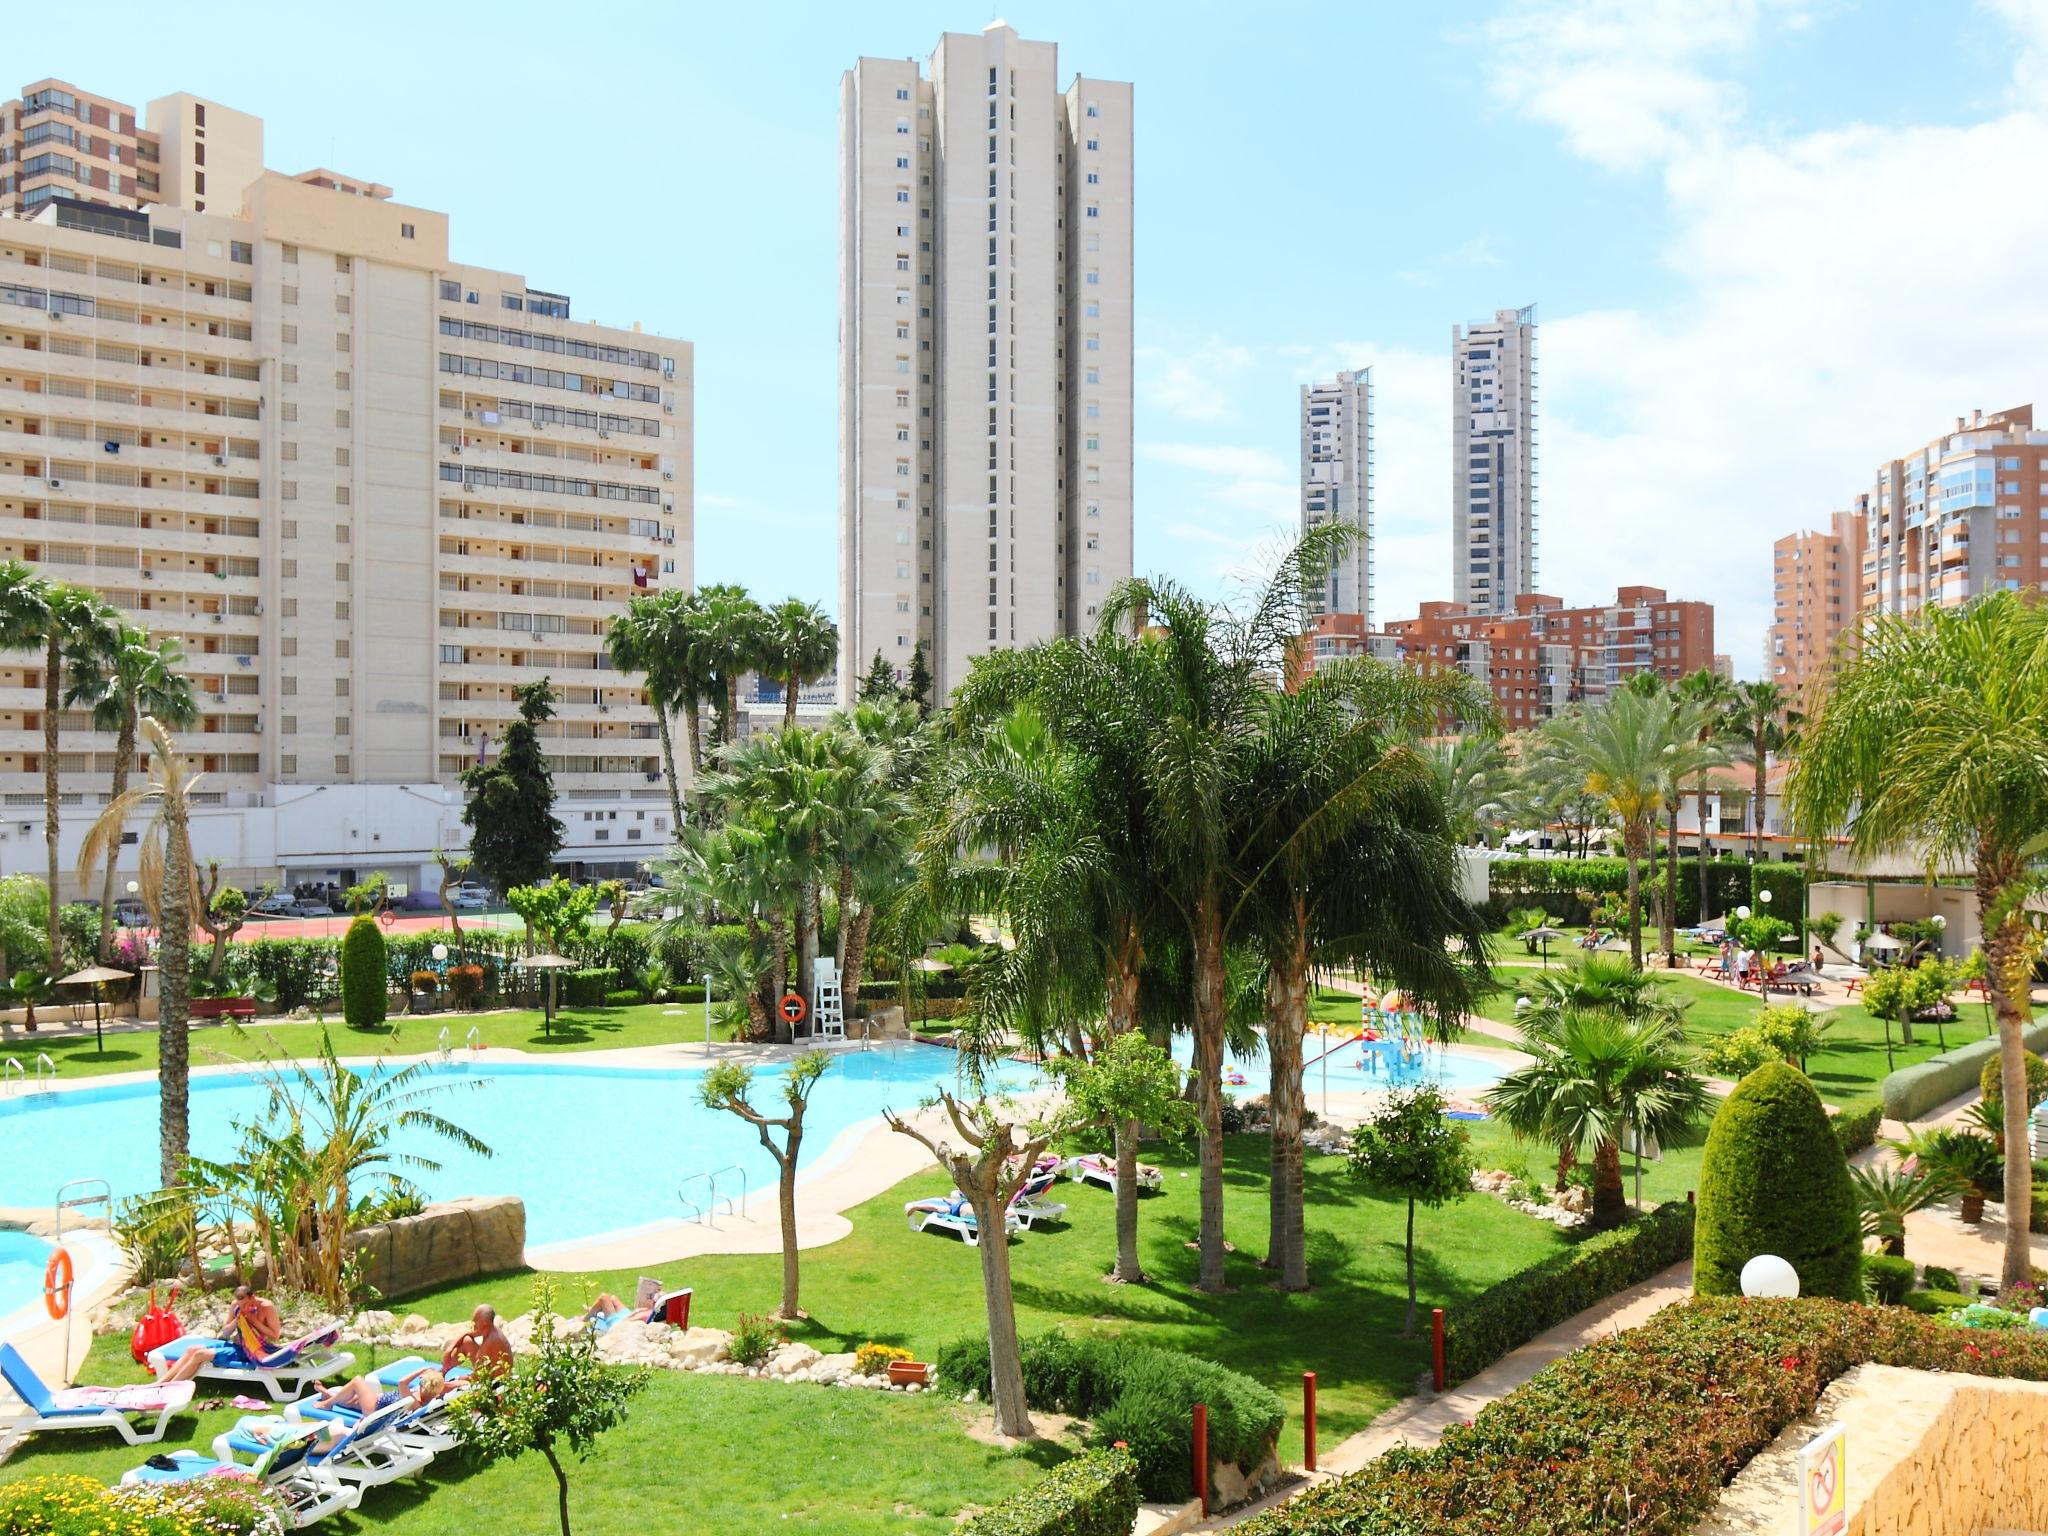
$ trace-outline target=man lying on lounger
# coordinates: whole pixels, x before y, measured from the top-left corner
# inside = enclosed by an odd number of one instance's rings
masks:
[[[630,1307],[614,1294],[609,1292],[601,1293],[584,1313],[586,1319],[603,1328],[617,1321],[628,1320],[645,1322],[650,1318],[654,1304],[661,1294],[661,1281],[650,1277],[642,1277],[638,1283],[635,1301]]]
[[[422,1408],[447,1391],[447,1379],[439,1369],[427,1365],[401,1378],[394,1387],[388,1387],[372,1375],[358,1375],[339,1385],[323,1390],[314,1398],[312,1406],[319,1408],[339,1407],[360,1415],[376,1412],[406,1397]]]
[[[480,1304],[474,1311],[470,1329],[451,1343],[444,1352],[441,1364],[444,1372],[464,1363],[476,1370],[509,1371],[512,1364],[512,1351],[509,1340],[498,1323],[494,1308]]]
[[[224,1325],[222,1348],[198,1346],[180,1353],[159,1378],[160,1383],[193,1379],[216,1362],[229,1368],[254,1367],[261,1361],[249,1352],[252,1344],[267,1354],[283,1340],[283,1327],[279,1310],[269,1299],[257,1296],[247,1284],[235,1287],[234,1299]]]

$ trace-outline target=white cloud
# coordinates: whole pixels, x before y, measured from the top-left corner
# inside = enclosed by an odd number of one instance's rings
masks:
[[[1220,422],[1232,415],[1233,387],[1256,361],[1251,349],[1212,338],[1182,352],[1152,344],[1135,349],[1136,393],[1147,404],[1187,421]]]

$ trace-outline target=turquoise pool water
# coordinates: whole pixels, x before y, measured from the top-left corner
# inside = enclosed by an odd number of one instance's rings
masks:
[[[1354,1043],[1341,1046],[1330,1054],[1327,1065],[1327,1086],[1334,1091],[1368,1091],[1433,1083],[1447,1095],[1470,1098],[1491,1087],[1504,1073],[1499,1061],[1458,1046],[1425,1045],[1404,1053],[1397,1041],[1381,1040],[1369,1046]],[[1244,1099],[1266,1092],[1270,1073],[1262,1053],[1244,1058],[1232,1051],[1225,1056],[1225,1092]],[[1307,1090],[1313,1096],[1325,1083],[1324,1065],[1315,1059],[1322,1049],[1321,1038],[1312,1034],[1305,1041]],[[1184,1067],[1192,1064],[1192,1039],[1182,1035],[1174,1040],[1173,1055]],[[1245,1080],[1241,1084],[1227,1081],[1233,1071]]]
[[[42,1302],[44,1273],[53,1246],[46,1241],[20,1231],[0,1231],[0,1318],[20,1310]]]
[[[426,1106],[470,1131],[496,1154],[486,1159],[422,1133],[404,1132],[393,1141],[397,1150],[436,1160],[439,1170],[399,1169],[431,1198],[512,1193],[525,1199],[529,1245],[557,1243],[687,1215],[677,1193],[684,1177],[737,1163],[754,1192],[773,1188],[776,1168],[749,1124],[698,1104],[699,1069],[629,1069],[558,1061],[475,1065],[458,1061],[432,1069],[439,1091]],[[154,1081],[31,1096],[0,1102],[0,1206],[48,1206],[58,1182],[75,1177],[106,1178],[117,1198],[156,1188],[159,1100]],[[798,1167],[808,1173],[825,1161],[840,1133],[889,1109],[912,1110],[939,1085],[952,1085],[958,1058],[949,1049],[911,1044],[884,1051],[841,1051],[810,1097]],[[233,1124],[260,1118],[269,1097],[262,1077],[239,1073],[200,1075],[191,1082],[191,1144],[196,1155],[224,1159],[237,1145]],[[777,1113],[779,1066],[758,1070],[752,1099],[769,1113]],[[737,1189],[729,1174],[720,1179],[720,1196]],[[1010,1086],[1024,1087],[1029,1074],[1018,1068]],[[38,1296],[43,1258],[34,1261]]]

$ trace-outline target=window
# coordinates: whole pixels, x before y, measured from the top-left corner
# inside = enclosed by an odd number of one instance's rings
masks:
[[[507,310],[520,311],[524,307],[522,297],[515,295],[506,294],[501,296],[501,306]]]
[[[348,274],[352,272],[352,258],[346,255],[336,255],[335,260],[335,271],[340,274]]]
[[[1087,184],[1094,185],[1099,184],[1100,179],[1099,174],[1093,171],[1086,172],[1086,180]]]
[[[280,338],[284,345],[296,345],[298,338],[296,324],[285,324],[280,327]]]
[[[400,230],[402,239],[414,239],[416,235],[415,225],[411,223],[401,223]]]
[[[439,648],[439,660],[445,664],[460,664],[463,660],[463,647],[443,644]]]
[[[907,88],[902,87],[898,87],[895,92],[895,98],[899,101],[909,101],[909,92]]]
[[[1099,116],[1098,106],[1090,104],[1085,107],[1085,116],[1092,119]]]
[[[253,247],[249,242],[237,241],[230,241],[230,257],[231,261],[242,264],[253,264]]]
[[[899,118],[896,123],[896,132],[901,135],[908,135],[910,132],[910,124],[908,119]]]
[[[460,302],[462,292],[460,283],[445,279],[440,281],[439,286],[440,297],[443,301]]]
[[[299,249],[296,245],[283,244],[280,251],[281,260],[284,264],[295,265],[299,263]]]

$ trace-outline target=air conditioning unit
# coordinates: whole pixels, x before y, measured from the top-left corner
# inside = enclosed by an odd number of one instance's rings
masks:
[[[668,545],[674,545],[675,541],[675,533],[673,529],[664,531],[663,538],[663,542]]]
[[[253,605],[251,611],[254,616],[261,617],[264,613],[264,606],[261,600],[257,599]]]
[[[61,479],[54,478],[50,478],[47,482],[48,487],[53,490],[59,490],[63,489],[64,483]]]
[[[228,461],[226,455],[215,455],[213,459],[214,464],[218,467],[227,467]]]
[[[263,716],[259,715],[254,718],[253,727],[253,733],[261,735],[264,730],[264,721]]]
[[[143,568],[141,572],[142,579],[147,580],[151,580],[155,579],[155,573],[153,569]]]
[[[607,429],[600,428],[598,432],[599,439],[609,439],[611,435]]]
[[[228,699],[228,695],[224,692],[215,692],[210,695],[213,702],[221,704],[227,703]]]
[[[212,622],[216,624],[224,624],[224,615],[220,613],[215,613],[211,615]]]
[[[665,414],[673,414],[675,408],[672,402],[665,402],[663,407]]]
[[[61,311],[53,310],[48,311],[48,318],[53,323],[58,323],[62,321],[63,315]]]
[[[673,481],[675,477],[674,471],[670,470],[662,470],[662,478],[666,481]]]
[[[463,450],[459,444],[452,444],[449,448],[450,454],[459,455]]]
[[[662,504],[663,511],[669,513],[673,513],[675,509],[674,501],[670,500],[665,500]]]

